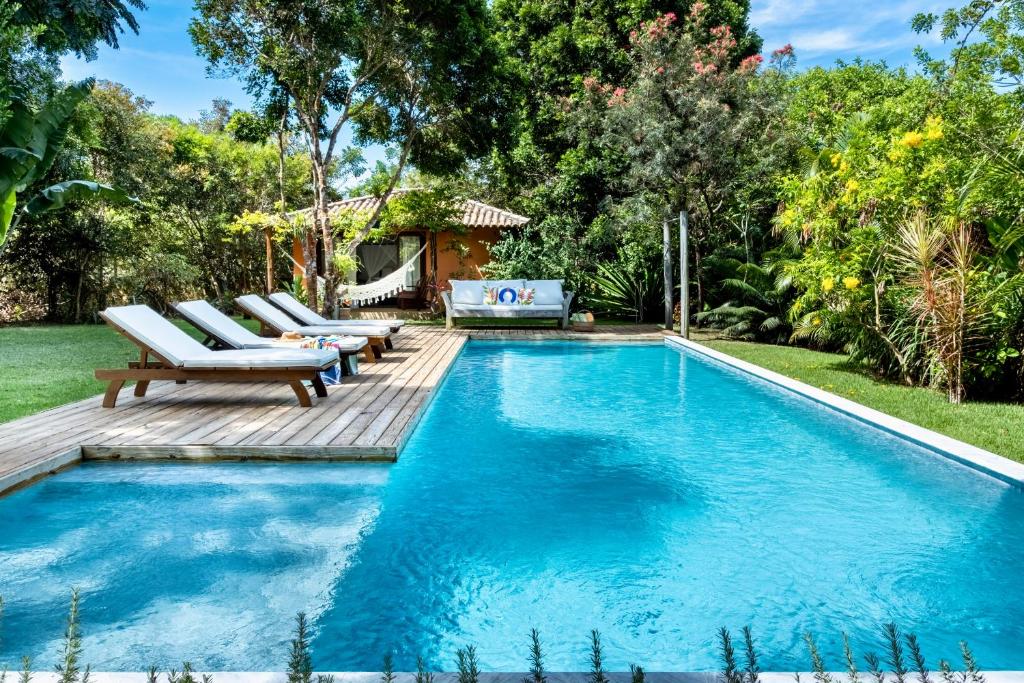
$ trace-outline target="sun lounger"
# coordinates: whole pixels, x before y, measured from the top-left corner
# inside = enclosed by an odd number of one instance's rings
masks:
[[[287,332],[295,332],[304,336],[348,335],[363,336],[368,339],[375,357],[381,357],[383,350],[392,347],[390,339],[390,328],[384,326],[366,325],[353,326],[341,325],[324,325],[310,326],[301,324],[279,309],[257,295],[244,295],[234,300],[242,311],[254,318],[261,324],[261,333],[279,336]]]
[[[204,300],[178,302],[173,305],[176,312],[183,318],[207,336],[205,343],[215,349],[253,349],[276,348],[295,348],[295,344],[258,336]],[[330,335],[337,340],[337,350],[342,358],[342,374],[353,374],[346,357],[362,352],[371,363],[375,359],[367,337]]]
[[[399,319],[370,319],[330,320],[323,317],[300,302],[291,295],[282,291],[268,295],[269,301],[293,318],[305,325],[317,326],[328,325],[333,326],[337,325],[346,326],[356,325],[385,326],[390,328],[392,332],[398,332],[406,321]]]
[[[310,381],[318,397],[327,397],[327,391],[319,373],[336,365],[340,358],[335,350],[291,349],[245,349],[216,351],[204,346],[147,306],[134,305],[108,308],[99,314],[105,321],[140,348],[140,361],[130,363],[127,369],[96,369],[95,375],[97,379],[109,382],[103,401],[103,407],[113,408],[120,390],[126,381],[136,381],[134,396],[144,396],[151,381],[160,380],[188,381],[192,380],[258,382],[284,382],[289,384],[303,407],[312,406],[309,394],[302,382]]]

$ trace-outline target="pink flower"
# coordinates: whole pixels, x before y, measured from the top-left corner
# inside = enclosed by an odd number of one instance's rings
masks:
[[[773,57],[786,57],[793,56],[794,50],[793,45],[788,43],[780,48],[773,51],[772,54]]]
[[[738,69],[741,72],[754,71],[764,60],[760,54],[756,54],[747,57],[740,62]]]
[[[669,12],[664,15],[664,19],[669,23],[674,23],[677,19],[677,15],[673,12]]]
[[[665,69],[663,66],[659,66],[656,70],[658,74],[663,74],[665,73]]]

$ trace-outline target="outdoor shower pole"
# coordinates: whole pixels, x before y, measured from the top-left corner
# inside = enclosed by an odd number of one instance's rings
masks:
[[[680,284],[680,302],[681,334],[684,338],[689,339],[689,322],[688,318],[689,302],[688,275],[688,214],[684,211],[680,211],[679,218],[680,252],[680,269],[681,273]]]
[[[673,330],[674,319],[673,294],[673,279],[671,245],[671,232],[667,218],[663,220],[663,250],[664,272],[664,301],[665,329],[669,331]]]

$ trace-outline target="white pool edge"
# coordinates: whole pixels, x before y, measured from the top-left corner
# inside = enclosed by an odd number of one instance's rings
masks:
[[[288,678],[285,672],[218,672],[208,672],[214,683],[286,683]],[[645,672],[646,679],[651,683],[722,683],[722,675],[717,672]],[[90,680],[94,683],[145,683],[148,679],[147,674],[142,672],[90,672]],[[315,682],[317,674],[333,676],[335,683],[380,683],[382,676],[381,672],[317,672],[313,678]],[[526,672],[483,672],[479,674],[479,683],[524,683],[531,675]],[[547,683],[591,683],[591,674],[585,672],[546,672]],[[983,671],[986,683],[1024,683],[1024,671]],[[761,683],[794,683],[794,672],[760,672],[759,677]],[[434,672],[434,683],[458,683],[458,672]],[[49,672],[33,673],[32,680],[38,683],[57,683],[60,675]],[[631,683],[631,672],[605,672],[611,683]],[[394,672],[395,683],[415,683],[415,674],[410,672]],[[845,671],[830,672],[837,683],[846,683],[848,679]],[[800,680],[814,681],[814,672],[800,672]],[[167,682],[166,672],[158,674],[158,682]],[[907,679],[917,683],[917,674],[910,674]],[[933,672],[932,681],[939,681],[940,677]],[[9,672],[8,676],[16,678],[17,672]],[[885,680],[895,681],[890,673]],[[204,672],[193,672],[198,677]]]
[[[904,439],[1024,490],[1024,465],[977,447],[908,422],[842,397],[710,348],[682,337],[665,337],[665,345],[690,351],[761,379],[882,430]]]

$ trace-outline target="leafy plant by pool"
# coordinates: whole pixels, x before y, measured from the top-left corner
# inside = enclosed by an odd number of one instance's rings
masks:
[[[916,677],[916,683],[934,683],[916,636],[911,633],[903,634],[894,622],[882,626],[883,661],[874,651],[863,655],[872,683],[885,683],[886,679],[900,683]],[[737,654],[730,631],[724,625],[717,633],[721,665],[720,678],[723,683],[761,683],[758,649],[750,626],[742,627],[742,660]],[[79,591],[72,589],[69,611],[55,669],[61,683],[90,683],[90,668],[88,664],[82,669],[83,655]],[[304,612],[296,615],[294,637],[290,642],[287,660],[287,681],[292,683],[333,683],[334,677],[329,674],[314,674],[308,622]],[[966,641],[960,641],[963,669],[955,672],[948,660],[939,659],[938,671],[943,683],[985,683],[985,679]],[[804,636],[815,683],[842,683],[842,676],[829,669],[812,634],[808,631]],[[544,667],[544,654],[539,631],[535,628],[530,630],[529,670],[522,683],[547,683],[547,672]],[[590,632],[589,683],[611,683],[603,663],[604,658],[600,632],[595,628]],[[458,683],[478,683],[481,675],[474,645],[470,644],[457,650]],[[862,683],[862,673],[845,631],[842,636],[846,683]],[[212,683],[212,676],[204,673],[199,679],[189,662],[184,662],[180,672],[172,668],[166,674],[166,683]],[[382,660],[380,683],[396,683],[392,653],[386,653]],[[422,657],[417,657],[415,683],[433,683],[434,675],[427,668]],[[19,683],[29,683],[33,672],[31,658],[22,657]],[[640,664],[630,663],[631,683],[644,683],[646,674]],[[160,677],[156,666],[151,666],[146,674],[148,683],[157,683]],[[5,664],[0,670],[0,683],[5,683],[10,672]],[[0,595],[0,633],[1,637],[4,601]],[[801,677],[799,672],[794,674],[796,683],[800,683]]]

